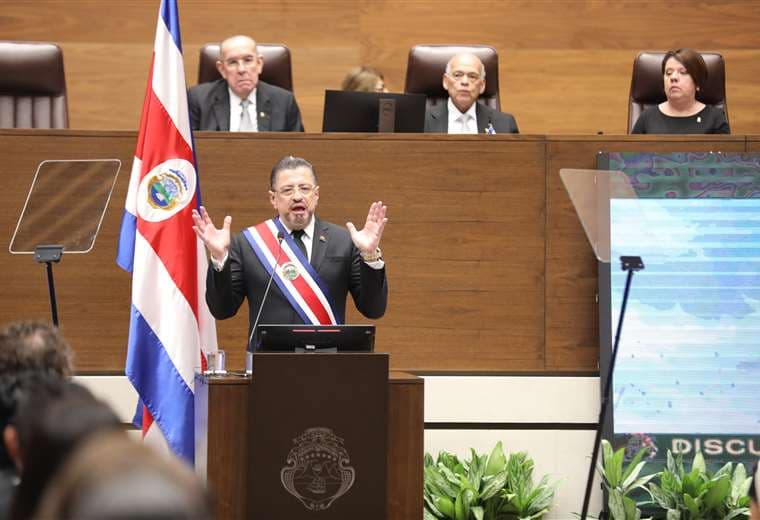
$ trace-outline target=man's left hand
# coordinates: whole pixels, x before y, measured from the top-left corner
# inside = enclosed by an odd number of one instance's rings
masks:
[[[346,225],[351,235],[351,238],[354,244],[361,253],[365,255],[373,255],[379,246],[380,240],[385,226],[388,221],[386,216],[387,208],[380,200],[372,203],[367,216],[365,224],[362,230],[358,231],[352,223],[348,222]]]

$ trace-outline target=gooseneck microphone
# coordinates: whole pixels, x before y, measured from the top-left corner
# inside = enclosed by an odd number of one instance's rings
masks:
[[[278,245],[278,252],[274,267],[270,274],[263,297],[248,340],[248,351],[253,353],[254,347],[253,349],[252,341],[262,313],[273,279],[275,272],[281,256],[282,250],[281,244],[284,238],[282,231],[278,231],[277,235]]]

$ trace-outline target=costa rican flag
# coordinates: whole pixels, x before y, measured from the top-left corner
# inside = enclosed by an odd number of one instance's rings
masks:
[[[162,0],[159,12],[152,64],[148,81],[118,247],[117,264],[132,274],[132,299],[126,374],[140,396],[135,422],[141,428],[146,442],[164,446],[193,464],[194,458],[194,369],[205,366],[205,354],[217,348],[215,323],[205,303],[205,276],[207,265],[205,250],[192,229],[191,209],[201,206],[200,193],[188,109],[178,13],[176,0]]]

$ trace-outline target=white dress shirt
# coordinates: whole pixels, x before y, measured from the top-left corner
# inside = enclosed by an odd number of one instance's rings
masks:
[[[241,100],[228,86],[228,90],[230,99],[230,126],[229,130],[232,132],[239,132],[240,127],[242,112]],[[253,127],[251,131],[258,132],[256,95],[256,88],[248,96],[249,103],[248,110]]]
[[[447,102],[448,112],[448,134],[478,134],[478,128],[476,114],[476,102],[472,104],[468,110],[464,113],[460,112],[458,108],[454,104],[450,97]]]

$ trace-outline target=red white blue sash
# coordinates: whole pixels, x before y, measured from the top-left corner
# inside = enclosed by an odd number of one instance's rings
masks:
[[[335,325],[343,321],[336,311],[326,286],[277,217],[245,229],[243,233],[259,260],[271,276],[274,268],[275,272],[273,279],[305,324]],[[279,242],[277,238],[278,232],[282,233],[283,241]]]

